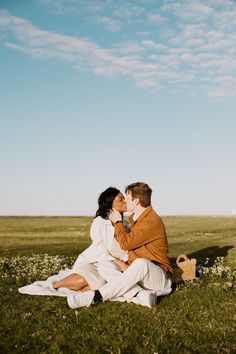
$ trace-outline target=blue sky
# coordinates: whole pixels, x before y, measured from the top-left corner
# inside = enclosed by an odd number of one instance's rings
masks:
[[[2,0],[0,4],[0,149],[1,172],[0,185],[0,215],[91,215],[95,213],[98,194],[110,185],[115,186],[123,191],[127,184],[137,181],[145,181],[153,188],[153,206],[162,215],[175,215],[236,214],[236,168],[235,164],[236,132],[236,1],[216,0],[161,1],[145,0],[128,1],[42,0],[8,1]]]

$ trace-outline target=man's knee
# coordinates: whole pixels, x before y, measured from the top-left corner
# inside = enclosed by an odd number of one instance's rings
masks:
[[[149,270],[148,265],[149,261],[146,259],[142,258],[138,258],[134,260],[131,265],[132,267],[133,268],[143,270],[141,271],[147,274]]]

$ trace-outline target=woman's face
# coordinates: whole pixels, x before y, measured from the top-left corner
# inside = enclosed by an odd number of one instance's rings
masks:
[[[127,209],[125,200],[123,195],[121,194],[123,193],[119,193],[114,200],[113,203],[112,207],[116,210],[120,212],[125,212]]]

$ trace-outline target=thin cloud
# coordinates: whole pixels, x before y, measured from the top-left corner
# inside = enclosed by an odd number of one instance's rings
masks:
[[[165,50],[169,48],[165,45],[158,43],[153,42],[155,41],[149,40],[143,40],[142,42],[143,46],[147,47],[145,48],[160,50]]]
[[[128,42],[118,46],[117,51],[118,53],[123,55],[124,54],[135,54],[140,53],[145,51],[145,47],[142,45],[136,42],[132,42],[130,41]]]
[[[65,16],[74,15],[86,17],[88,21],[92,24],[98,23],[104,26],[108,30],[114,31],[118,31],[122,29],[127,24],[131,24],[136,18],[142,14],[145,10],[141,0],[140,5],[135,1],[126,2],[124,3],[120,2],[93,0],[90,1],[84,0],[37,0],[37,3],[45,6],[57,15]]]
[[[122,31],[124,24],[132,26],[132,21],[140,21],[139,32],[135,38],[130,36],[129,40],[104,47],[87,38],[77,38],[72,36],[53,33],[36,27],[28,21],[21,18],[15,17],[6,11],[0,11],[0,25],[4,34],[1,39],[9,49],[14,49],[41,60],[60,60],[70,63],[78,70],[88,70],[98,75],[113,79],[120,76],[134,82],[135,86],[143,89],[160,90],[168,86],[174,86],[176,91],[182,89],[190,92],[191,86],[195,86],[196,92],[203,92],[208,97],[216,99],[217,95],[221,98],[236,96],[235,82],[236,76],[235,44],[236,40],[236,6],[229,1],[195,0],[171,2],[165,0],[159,11],[153,11],[153,16],[160,15],[166,19],[162,24],[162,30],[158,32],[153,41],[156,25],[149,23],[148,31],[142,31],[146,26],[147,15],[152,15],[146,10],[144,1],[124,3],[74,0],[63,1],[55,0],[40,0],[48,4],[56,4],[62,8],[67,4],[76,6],[81,5],[80,11],[85,11],[92,16],[93,11],[97,11],[97,25],[113,28],[114,31]],[[107,9],[112,9],[111,15],[107,16]],[[175,19],[174,26],[170,22],[174,15]],[[139,33],[145,33],[145,39],[141,37]],[[126,38],[129,32],[125,32]]]
[[[145,13],[145,8],[140,6],[137,6],[131,3],[121,4],[117,4],[117,2],[113,10],[113,15],[124,19],[129,23],[133,21],[131,20],[135,17],[140,16],[144,11]]]
[[[207,93],[208,97],[215,99],[223,99],[227,98],[234,97],[236,96],[236,83],[234,79],[231,78],[233,77],[227,76],[223,76],[215,79],[215,83],[214,87],[212,87],[208,88]]]
[[[163,16],[162,16],[158,13],[152,14],[154,13],[150,14],[149,14],[147,18],[148,22],[152,23],[153,24],[160,24],[164,22],[165,20],[166,22],[166,18]]]
[[[90,17],[88,18],[90,22],[91,22],[103,25],[107,30],[114,32],[120,31],[122,29],[123,25],[121,21],[115,20],[109,17],[105,16],[99,16],[101,17],[94,16],[96,17]]]
[[[12,33],[21,44],[8,42],[6,46],[12,49],[18,50],[41,60],[56,59],[74,63],[75,67],[80,68],[81,65],[91,69],[96,75],[100,75],[112,78],[119,76],[124,76],[132,79],[141,87],[146,77],[150,76],[155,77],[161,76],[162,72],[158,66],[144,63],[139,56],[129,55],[119,56],[114,54],[112,50],[105,49],[87,39],[80,39],[68,36],[58,34],[47,31],[41,30],[35,27],[28,21],[12,16],[6,11],[0,11],[1,25],[5,30]],[[140,72],[144,73],[142,77],[137,74]]]
[[[201,1],[197,0],[190,0],[186,1],[180,0],[182,1],[178,1],[171,3],[167,2],[161,7],[160,11],[163,13],[168,13],[170,12],[176,16],[184,20],[190,20],[194,19],[195,22],[198,22],[200,20],[204,19],[209,16],[213,15],[215,11],[213,7],[207,5],[206,2]]]

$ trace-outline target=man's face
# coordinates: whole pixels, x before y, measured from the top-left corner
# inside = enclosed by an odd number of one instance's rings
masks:
[[[137,199],[132,200],[132,196],[130,192],[128,190],[125,197],[127,207],[127,211],[133,212],[134,211],[137,204]]]

